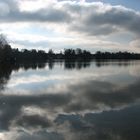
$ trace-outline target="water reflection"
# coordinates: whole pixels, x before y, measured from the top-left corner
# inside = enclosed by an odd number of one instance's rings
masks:
[[[85,62],[81,61],[75,61],[73,62],[65,61],[64,65],[65,69],[72,69],[70,70],[75,69],[81,70],[80,69],[89,67],[91,63],[90,61],[83,61]]]
[[[8,65],[1,65],[0,70],[0,89],[1,91],[4,87],[4,85],[6,85],[8,80],[9,80],[12,70],[12,67]]]
[[[6,88],[1,88],[0,97],[0,139],[5,140],[46,140],[92,140],[90,139],[99,140],[139,140],[140,136],[139,132],[140,128],[140,79],[138,71],[140,70],[140,66],[138,62],[126,66],[112,65],[112,61],[109,65],[102,67],[96,67],[96,62],[92,62],[84,68],[84,62],[77,62],[73,64],[75,62],[67,62],[66,66],[66,62],[50,62],[54,64],[51,70],[49,67],[49,62],[44,66],[38,67],[32,66],[25,69],[20,67],[14,69],[12,73],[12,68],[4,67],[0,69],[0,79],[6,79],[5,82],[1,82],[0,85]],[[121,76],[125,81],[119,82]],[[79,70],[78,63],[83,67]],[[116,73],[109,73],[116,70]],[[70,68],[71,72],[66,68]],[[117,81],[113,80],[117,78]]]
[[[36,63],[32,64],[28,63],[26,64],[19,64],[21,65],[17,64],[13,65],[7,64],[0,64],[0,90],[4,89],[5,86],[10,78],[10,76],[12,73],[12,71],[17,71],[17,73],[19,69],[25,69],[23,70],[34,69],[36,70],[37,69],[41,69],[45,67],[46,66],[45,63]]]
[[[97,67],[106,66],[112,65],[113,66],[122,66],[125,67],[123,66],[127,67],[125,66],[135,65],[140,62],[139,61],[138,59],[138,61],[124,60],[96,60],[95,63],[96,61],[96,65]]]

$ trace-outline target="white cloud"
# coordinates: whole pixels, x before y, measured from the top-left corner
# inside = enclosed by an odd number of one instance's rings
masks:
[[[140,40],[138,39],[136,40],[132,40],[134,41],[130,42],[130,46],[133,47],[140,48]]]
[[[67,46],[74,47],[80,47],[87,46],[87,48],[100,49],[105,49],[109,50],[117,49],[128,50],[134,48],[135,51],[135,47],[125,47],[128,46],[137,45],[133,42],[129,42],[123,46],[118,40],[114,41],[108,39],[111,35],[117,33],[122,32],[133,35],[135,38],[135,40],[138,40],[140,33],[139,22],[140,24],[140,13],[122,6],[113,6],[109,4],[105,4],[101,2],[93,2],[89,3],[84,0],[75,1],[53,0],[54,1],[46,0],[25,0],[21,1],[13,0],[7,0],[0,3],[0,7],[4,5],[4,7],[0,15],[0,27],[1,31],[5,33],[15,45],[15,46],[20,45],[24,47],[29,46],[33,47],[39,45],[38,48],[45,48],[46,44],[45,43],[51,47],[60,48]],[[35,30],[41,28],[45,30],[40,31],[38,36],[38,31]],[[39,44],[34,45],[35,42]],[[29,30],[27,33],[27,28]]]
[[[21,11],[26,11],[30,12],[38,10],[52,5],[52,4],[56,2],[55,0],[22,0],[24,1],[19,1],[19,7]]]

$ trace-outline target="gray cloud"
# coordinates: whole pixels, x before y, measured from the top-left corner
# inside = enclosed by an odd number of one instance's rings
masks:
[[[57,117],[55,121],[57,124],[57,125],[61,124],[64,128],[62,129],[67,130],[65,135],[67,139],[68,136],[68,140],[78,140],[76,139],[85,140],[92,140],[90,139],[99,140],[103,140],[101,139],[108,140],[112,140],[116,139],[123,140],[129,140],[134,139],[138,140],[140,136],[139,132],[140,126],[139,121],[140,123],[140,113],[138,110],[140,109],[140,105],[137,105],[130,107],[123,109],[125,110],[113,111],[105,111],[101,113],[88,113],[84,115],[86,116],[81,116],[77,114],[73,115],[62,115],[62,114]],[[65,125],[66,123],[67,121],[69,125]]]
[[[39,95],[38,96],[32,95],[25,95],[21,96],[13,95],[1,95],[0,100],[0,107],[1,111],[0,116],[1,124],[0,129],[4,130],[8,130],[14,119],[17,125],[26,126],[40,126],[44,128],[45,126],[49,126],[49,122],[46,117],[39,116],[33,115],[30,116],[20,115],[23,107],[37,106],[48,110],[49,112],[52,110],[58,114],[59,114],[59,110],[62,110],[62,112],[69,113],[76,112],[78,113],[83,112],[87,110],[96,111],[103,111],[102,106],[103,104],[105,111],[107,107],[111,109],[108,110],[124,107],[134,103],[140,98],[139,93],[139,85],[139,81],[127,87],[120,89],[116,86],[109,83],[103,82],[93,81],[89,81],[89,83],[86,83],[69,87],[69,91],[64,94],[59,93],[55,94],[47,93],[49,94],[38,93]],[[15,120],[16,117],[17,120]]]
[[[78,19],[76,23],[74,20],[74,25],[73,23],[70,27],[70,29],[81,32],[86,33],[92,35],[105,35],[109,34],[114,33],[120,30],[124,30],[132,32],[138,34],[136,35],[140,35],[140,29],[138,25],[139,25],[140,19],[140,13],[134,11],[120,6],[114,6],[103,4],[99,4],[95,3],[87,6],[85,5],[80,6],[78,5],[68,5],[66,6],[72,13],[73,9],[75,13],[78,12]]]
[[[70,88],[75,94],[72,101],[66,106],[64,108],[65,112],[78,112],[86,110],[89,110],[102,111],[102,106],[104,106],[104,109],[107,110],[121,108],[122,106],[122,108],[130,104],[137,102],[140,97],[139,94],[139,87],[140,81],[138,81],[135,83],[126,87],[122,88],[116,87],[118,86],[107,82],[95,81],[89,81],[88,83],[80,84],[82,85],[74,86],[70,87]],[[80,102],[83,101],[83,103]]]
[[[57,115],[64,112],[70,114],[74,112],[79,113],[84,113],[88,110],[89,111],[94,111],[101,112],[105,110],[109,110],[120,109],[125,108],[125,107],[138,102],[140,97],[139,93],[140,89],[140,82],[139,80],[127,86],[121,87],[116,84],[112,84],[108,82],[99,81],[95,80],[90,80],[83,83],[78,83],[75,85],[66,85],[67,89],[64,94],[57,90],[55,94],[47,91],[48,90],[42,91],[37,91],[34,93],[26,93],[29,95],[22,95],[22,93],[19,95],[15,95],[15,93],[2,94],[2,89],[0,92],[1,93],[0,100],[0,130],[8,130],[14,121],[15,123],[13,127],[17,125],[19,126],[26,127],[34,126],[35,127],[49,127],[50,124],[46,114],[46,116],[41,116],[36,114],[34,115],[27,116],[22,112],[23,107],[33,107],[31,106],[42,108],[46,113],[51,112],[47,115],[52,115],[54,118],[54,114]],[[12,71],[10,68],[6,68],[3,73],[4,66],[0,72],[2,71],[1,75],[0,80],[1,81],[0,86],[5,87],[5,85],[9,79]],[[88,66],[83,63],[74,63],[76,64],[70,63],[65,63],[65,68],[73,69],[76,68],[80,69],[80,68]],[[39,82],[35,84],[37,85],[44,84]],[[120,63],[115,63],[116,65],[120,65]],[[35,75],[31,70],[31,74]],[[19,75],[21,77],[26,75]],[[11,90],[6,92],[12,92]],[[105,61],[104,63],[102,64],[105,65]],[[101,64],[97,64],[97,65],[101,65]],[[43,75],[47,73],[45,72]],[[55,85],[54,87],[53,89],[55,89]],[[28,75],[26,71],[27,76]],[[2,80],[5,79],[5,81]]]
[[[40,10],[36,12],[31,12],[33,13],[27,12],[13,11],[11,12],[1,19],[1,22],[50,22],[55,23],[64,22],[68,22],[69,20],[69,15],[66,15],[68,14],[62,11],[53,9],[51,12],[51,10],[47,10],[43,9],[41,10]]]
[[[95,25],[93,24],[102,25],[107,25],[112,27],[115,26],[118,28],[123,29],[130,31],[131,31],[138,34],[139,36],[140,34],[140,29],[138,25],[139,25],[140,19],[140,14],[135,12],[131,10],[120,7],[112,7],[111,9],[106,11],[107,12],[97,14],[95,15],[96,14],[91,14],[87,19],[87,25]]]
[[[24,106],[30,106],[35,105],[39,106],[43,108],[47,106],[50,110],[56,107],[56,108],[62,106],[68,102],[69,102],[70,98],[70,96],[68,95],[61,95],[59,94],[53,95],[49,94],[51,95],[32,96],[2,96],[1,94],[0,101],[0,107],[1,111],[0,116],[1,124],[0,129],[7,130],[8,130],[12,120],[17,116],[21,114],[21,108]],[[29,121],[26,121],[29,123],[30,118],[28,117],[25,119]],[[40,120],[39,118],[38,121]]]
[[[50,22],[55,23],[64,22],[68,22],[70,20],[70,16],[67,13],[67,12],[60,9],[59,9],[52,7],[48,7],[31,12],[21,11],[20,10],[17,3],[16,4],[16,0],[13,1],[7,0],[3,2],[2,3],[2,4],[9,8],[9,12],[5,13],[7,14],[1,15],[1,17],[0,21],[3,22]]]
[[[140,87],[140,82],[139,80],[126,86],[119,87],[118,85],[103,81],[91,80],[83,83],[78,83],[74,85],[67,85],[67,89],[64,94],[57,90],[56,93],[47,92],[47,90],[38,92],[31,93],[27,95],[4,94],[0,91],[1,94],[0,99],[0,130],[4,133],[16,131],[10,139],[23,140],[29,139],[40,140],[65,140],[63,139],[71,140],[75,140],[79,139],[84,140],[89,140],[93,139],[98,140],[106,139],[107,140],[111,140],[115,137],[119,136],[120,140],[138,139],[139,135],[138,131],[140,126],[138,122],[140,122],[139,104],[140,94],[139,95]],[[29,114],[23,109],[27,107],[31,109],[33,107],[44,111],[40,113],[29,111]],[[90,112],[95,111],[99,111],[98,113],[86,113],[87,109]],[[7,76],[8,74],[5,74],[3,77]],[[12,73],[9,71],[9,75]],[[133,107],[129,107],[130,104]],[[53,117],[53,112],[55,114]],[[130,134],[129,136],[126,134]],[[5,138],[6,140],[9,138]],[[133,105],[136,104],[136,106]]]
[[[38,115],[26,115],[28,116],[22,115],[24,116],[20,116],[16,123],[17,125],[22,126],[28,128],[28,127],[32,127],[32,128],[40,126],[40,127],[45,128],[49,127],[50,126],[50,122],[48,121],[46,117]]]
[[[45,139],[50,140],[64,140],[63,135],[61,134],[56,133],[58,132],[48,132],[44,130],[40,131],[39,131],[32,135],[28,133],[24,132],[21,132],[21,135],[16,138],[16,140],[30,140],[28,139],[33,140],[47,140]]]
[[[124,30],[132,32],[138,35],[140,35],[140,29],[139,25],[140,21],[140,13],[137,12],[120,6],[113,6],[101,3],[93,3],[89,4],[85,3],[82,4],[70,2],[58,2],[51,6],[35,11],[29,12],[25,11],[21,11],[15,1],[6,0],[6,1],[2,2],[9,7],[9,11],[8,13],[4,12],[5,13],[4,15],[0,15],[0,21],[3,22],[39,22],[60,23],[67,23],[68,30],[83,33],[90,35],[106,35],[117,32],[121,30]],[[58,8],[58,4],[60,6],[61,4],[61,8]]]

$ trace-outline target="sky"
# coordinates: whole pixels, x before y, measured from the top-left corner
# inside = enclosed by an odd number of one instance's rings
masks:
[[[79,48],[89,50],[92,52],[101,51],[121,51],[140,52],[140,25],[140,1],[136,0],[72,0],[4,0],[0,0],[0,33],[4,34],[9,42],[13,48],[25,49],[42,49],[47,51],[52,48],[55,51],[59,51],[65,48],[72,48],[74,49]]]

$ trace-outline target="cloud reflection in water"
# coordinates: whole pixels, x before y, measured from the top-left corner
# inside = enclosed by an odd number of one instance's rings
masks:
[[[140,70],[140,65],[130,65],[126,67],[120,66],[122,67],[109,65],[101,67],[97,67],[93,61],[91,66],[80,70],[74,69],[70,71],[54,65],[53,70],[40,69],[11,73],[10,71],[7,81],[0,84],[6,84],[2,90],[1,88],[0,103],[0,138],[3,140],[9,140],[13,139],[18,140],[25,140],[29,139],[34,140],[66,140],[75,140],[79,139],[84,140],[89,140],[93,139],[102,140],[131,140],[133,139],[138,140],[140,136],[139,132],[140,128],[140,106],[139,102],[140,98],[140,81],[138,75],[131,73]],[[13,78],[19,79],[23,76],[26,80],[26,76],[31,78],[33,74],[42,77],[53,77],[55,72],[56,77],[66,76],[69,78],[56,79],[51,82],[50,86],[46,87],[50,81],[48,79],[43,82],[38,81],[35,85],[45,83],[39,90],[33,86],[24,90],[28,93],[24,94],[20,93],[24,86],[20,83],[17,90],[15,85],[12,91],[9,85]],[[122,75],[127,77],[131,77],[131,81],[124,80],[122,84],[112,81],[113,77],[120,76]],[[76,80],[74,79],[78,72],[80,77]],[[107,73],[115,70],[118,69],[117,73]],[[32,82],[27,85],[31,86]],[[84,79],[81,75],[85,75]],[[60,87],[66,87],[63,89]],[[93,76],[91,76],[93,72]],[[31,89],[35,88],[35,90]]]

